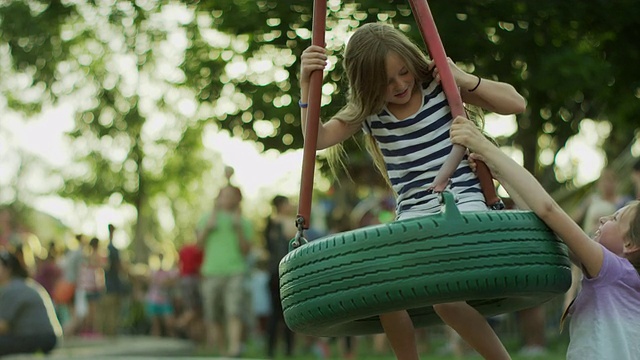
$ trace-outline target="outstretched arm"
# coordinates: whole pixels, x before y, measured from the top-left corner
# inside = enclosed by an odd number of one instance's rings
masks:
[[[484,161],[491,170],[496,179],[521,196],[523,202],[543,220],[568,246],[582,264],[588,276],[593,277],[598,275],[602,266],[603,258],[603,249],[597,242],[591,240],[573,220],[551,197],[534,177],[482,135],[475,125],[463,118],[459,117],[454,120],[451,129],[451,142],[467,147],[477,154],[480,160]]]
[[[471,85],[461,86],[461,96],[464,102],[478,106],[489,111],[504,115],[523,113],[526,107],[526,102],[522,96],[518,93],[512,85],[503,82],[499,82],[483,78],[481,79],[476,76],[472,76]],[[473,92],[467,91],[474,88],[477,84],[478,86]],[[478,79],[480,79],[480,83],[478,84]]]
[[[455,79],[456,83],[460,89],[460,93],[462,101],[502,115],[516,114],[524,112],[526,108],[526,101],[523,96],[518,93],[513,86],[507,83],[495,81],[483,78],[481,79],[475,75],[467,73],[456,66],[452,60],[448,57],[448,62]],[[439,75],[436,67],[434,70],[434,76],[439,82]],[[434,67],[434,62],[431,62],[430,66]]]
[[[313,45],[304,50],[301,56],[300,86],[301,91],[300,102],[308,104],[310,78],[313,71],[323,71],[326,65],[327,58],[325,48]],[[361,127],[357,125],[348,124],[343,121],[334,118],[324,123],[320,122],[318,127],[318,138],[316,147],[318,150],[330,147],[339,143],[347,139],[356,133]],[[304,137],[306,133],[308,111],[308,107],[301,107],[301,124]]]
[[[517,208],[523,210],[531,210],[528,204],[525,202],[523,198],[514,187],[507,183],[501,183],[501,184],[509,195],[512,200]],[[475,161],[483,161],[481,156],[475,153],[469,153],[469,162],[473,169]],[[569,256],[572,262],[576,265],[582,268],[582,264],[580,262],[573,253],[572,251],[569,251]],[[497,178],[492,175],[493,178]]]

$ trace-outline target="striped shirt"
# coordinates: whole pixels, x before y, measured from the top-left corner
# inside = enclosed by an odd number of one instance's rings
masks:
[[[388,176],[397,197],[396,215],[398,219],[404,214],[426,214],[440,211],[438,195],[429,193],[428,189],[452,149],[449,133],[452,117],[450,109],[441,85],[433,81],[422,86],[422,105],[416,113],[400,121],[385,107],[379,114],[370,116],[365,121],[363,125],[364,132],[373,136],[382,152]],[[452,176],[449,190],[456,196],[459,205],[472,202],[485,202],[477,177],[470,169],[466,155]]]

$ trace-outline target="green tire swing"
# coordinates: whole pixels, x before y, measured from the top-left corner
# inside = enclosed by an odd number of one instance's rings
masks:
[[[314,336],[337,336],[371,334],[384,332],[377,315],[398,310],[407,310],[417,328],[442,322],[431,305],[445,302],[466,301],[486,317],[511,312],[539,305],[565,292],[571,284],[570,264],[565,246],[533,212],[512,210],[460,213],[452,194],[447,192],[440,193],[443,205],[441,213],[334,234],[309,242],[303,237],[303,231],[309,228],[312,186],[320,108],[321,70],[311,75],[307,128],[305,137],[299,207],[297,219],[298,233],[291,243],[291,250],[280,262],[280,293],[286,325],[293,331]],[[454,116],[464,116],[464,109],[426,0],[410,0],[411,6],[429,51],[440,70],[443,87]],[[314,0],[312,44],[324,46],[326,0]],[[438,178],[446,183],[462,158],[465,148],[455,147],[434,182],[437,190]],[[489,172],[484,165],[479,175],[487,203],[493,205],[499,203]]]

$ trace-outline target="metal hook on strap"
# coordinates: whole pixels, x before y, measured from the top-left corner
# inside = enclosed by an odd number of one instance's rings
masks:
[[[296,219],[296,226],[298,230],[294,238],[290,241],[289,246],[289,251],[291,251],[307,243],[308,243],[308,241],[304,236],[304,227],[305,221],[304,217],[299,215]]]

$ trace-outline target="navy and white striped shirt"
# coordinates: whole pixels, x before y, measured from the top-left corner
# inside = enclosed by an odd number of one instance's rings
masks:
[[[452,149],[449,133],[452,117],[450,109],[441,85],[433,81],[428,84],[424,84],[422,89],[423,101],[417,113],[403,120],[398,120],[385,108],[381,113],[367,117],[363,125],[364,131],[374,137],[383,155],[388,176],[397,197],[396,215],[399,219],[403,213],[418,213],[422,215],[439,211],[440,207],[438,195],[428,193],[428,189]],[[478,179],[469,166],[466,155],[452,176],[450,189],[458,200],[458,205],[478,201],[485,203]]]

